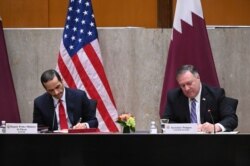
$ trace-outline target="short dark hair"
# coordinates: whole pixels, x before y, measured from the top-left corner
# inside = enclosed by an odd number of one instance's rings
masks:
[[[62,82],[62,81],[61,77],[57,71],[53,69],[49,69],[49,70],[44,71],[41,76],[40,80],[43,86],[45,85],[43,84],[51,80],[56,76],[59,81]]]
[[[187,64],[182,66],[176,71],[176,77],[177,77],[181,74],[185,73],[185,72],[189,71],[193,74],[196,75],[194,74],[199,74],[197,69],[192,65]]]

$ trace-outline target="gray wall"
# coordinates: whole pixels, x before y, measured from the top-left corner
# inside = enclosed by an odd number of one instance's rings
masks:
[[[171,33],[171,29],[155,29],[133,28],[107,28],[103,29],[98,29],[101,50],[105,69],[117,106],[119,113],[126,112],[130,112],[134,114],[136,118],[138,130],[147,130],[151,120],[159,121],[159,104],[167,54]],[[17,96],[22,122],[32,122],[32,117],[33,99],[44,91],[40,83],[40,76],[43,71],[49,68],[55,68],[62,33],[62,29],[4,29],[10,64],[16,90]],[[225,88],[227,95],[239,99],[237,114],[239,118],[239,125],[237,129],[241,132],[249,132],[250,116],[248,108],[250,101],[250,90],[249,86],[250,82],[250,55],[250,28],[221,28],[217,29],[209,29],[208,31],[216,67],[221,86]]]

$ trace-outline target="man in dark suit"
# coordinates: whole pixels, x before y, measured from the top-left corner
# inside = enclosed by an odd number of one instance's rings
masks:
[[[233,107],[229,107],[225,101],[224,103],[225,95],[224,89],[220,88],[211,87],[201,83],[200,77],[198,72],[193,65],[184,65],[177,71],[176,75],[176,79],[180,87],[169,91],[167,97],[167,105],[164,114],[163,118],[168,119],[170,123],[198,123],[198,131],[201,131],[209,133],[214,132],[227,131],[231,131],[235,129],[238,124],[238,120],[237,116]]]
[[[90,101],[86,95],[85,91],[80,90],[67,88],[63,86],[62,80],[60,76],[57,71],[52,69],[44,72],[41,76],[41,82],[46,91],[47,92],[38,97],[34,100],[33,123],[37,123],[39,127],[47,127],[51,130],[59,130],[71,128],[79,129],[90,128],[98,128],[98,122],[96,116],[96,110],[91,110]]]

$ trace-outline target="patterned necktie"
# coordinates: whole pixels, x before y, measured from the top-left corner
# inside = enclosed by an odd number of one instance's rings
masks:
[[[59,116],[60,128],[63,129],[68,129],[68,126],[66,116],[64,107],[62,103],[62,101],[60,98],[59,103]]]
[[[196,101],[197,100],[193,99],[191,101],[191,108],[190,117],[191,123],[197,123],[196,107]]]

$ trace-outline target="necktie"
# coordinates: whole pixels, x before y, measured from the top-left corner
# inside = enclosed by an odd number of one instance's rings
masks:
[[[193,99],[191,101],[191,110],[190,115],[191,123],[197,123],[196,107],[196,101],[197,100]]]
[[[68,126],[66,116],[64,107],[62,103],[62,101],[60,98],[59,103],[59,116],[60,128],[63,129],[68,129]]]

